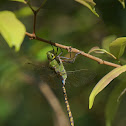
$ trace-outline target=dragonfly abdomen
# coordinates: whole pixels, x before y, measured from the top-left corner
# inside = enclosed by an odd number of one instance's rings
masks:
[[[74,126],[74,122],[72,114],[70,108],[68,100],[66,91],[64,83],[62,87],[63,89],[64,98],[67,110],[67,111],[69,118],[70,122],[70,126]]]

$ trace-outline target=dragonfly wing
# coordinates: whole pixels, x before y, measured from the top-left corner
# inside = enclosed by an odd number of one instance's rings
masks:
[[[47,66],[44,64],[45,65],[41,64],[39,64],[33,63],[35,64],[31,63],[30,63],[26,64],[26,66],[28,75],[29,73],[31,77],[32,75],[37,81],[41,81],[46,82],[48,83],[50,87],[55,89],[59,88],[59,82],[61,85],[61,80],[54,71],[55,70],[52,70]]]
[[[80,70],[75,70],[75,72],[72,72],[68,73],[68,77],[66,81],[66,85],[67,83],[75,87],[78,87],[83,86],[91,82],[96,76],[97,75],[96,72],[95,72],[88,70],[84,70],[78,71]]]
[[[47,66],[44,64],[45,65],[41,64],[36,64],[36,62],[33,66],[33,64],[26,64],[26,65],[29,70],[29,74],[35,78],[40,81],[40,80],[44,82],[47,82],[51,88],[56,89],[62,88],[61,87],[61,85],[59,85],[63,82],[61,82],[61,78],[53,71],[55,70],[52,70]],[[67,86],[69,86],[78,87],[83,86],[90,83],[96,76],[97,74],[95,72],[88,70],[83,69],[79,70],[69,71],[67,73],[68,75],[66,81]]]

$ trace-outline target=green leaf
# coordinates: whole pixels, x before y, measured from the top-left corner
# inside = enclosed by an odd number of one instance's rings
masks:
[[[112,58],[117,59],[114,55],[104,49],[100,49],[99,47],[94,47],[90,49],[88,53],[89,53],[89,54],[93,52],[98,53],[105,53],[112,57]]]
[[[120,103],[121,102],[117,102],[118,97],[122,91],[123,90],[125,89],[126,85],[126,84],[124,81],[118,85],[116,85],[110,95],[107,103],[105,112],[106,122],[106,126],[111,126],[111,124],[116,114],[118,107]]]
[[[91,109],[93,105],[94,99],[98,93],[102,91],[113,79],[117,77],[122,73],[126,71],[126,65],[116,68],[103,77],[96,85],[92,91],[89,98],[89,109]]]
[[[98,46],[94,46],[96,47],[92,47],[89,51],[88,54],[93,53],[91,52],[100,53],[105,53],[105,52],[101,50]]]
[[[102,48],[108,51],[109,52],[110,51],[109,48],[110,43],[116,39],[117,38],[116,35],[110,35],[106,37],[102,40]]]
[[[122,5],[124,9],[125,7],[125,0],[118,0]]]
[[[9,11],[1,11],[0,14],[0,32],[10,47],[16,46],[15,47],[15,51],[19,51],[21,45],[24,39],[25,34],[26,30],[24,25],[17,19],[13,12]]]
[[[26,4],[26,0],[11,0],[9,1],[14,1],[21,2]]]
[[[20,17],[25,17],[30,16],[34,13],[32,11],[29,7],[24,7],[14,13],[17,15],[15,16]]]
[[[75,0],[75,1],[80,3],[87,7],[88,8],[98,17],[99,17],[99,16],[95,10],[95,7],[93,7],[97,4],[92,0]]]
[[[111,53],[116,57],[117,57],[118,60],[123,54],[125,49],[126,43],[126,37],[121,37],[119,38],[118,38],[111,43],[109,48]]]

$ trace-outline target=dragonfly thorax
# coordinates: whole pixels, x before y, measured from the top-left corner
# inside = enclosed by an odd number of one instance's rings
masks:
[[[60,76],[63,84],[65,84],[65,81],[67,77],[67,74],[61,59],[58,57],[57,59],[54,54],[50,52],[47,52],[47,56],[49,61],[49,64],[50,68],[54,70],[56,74]]]

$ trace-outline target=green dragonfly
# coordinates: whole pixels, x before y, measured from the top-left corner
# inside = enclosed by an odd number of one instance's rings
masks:
[[[50,51],[48,52],[47,53],[47,57],[49,61],[49,67],[54,70],[56,74],[60,76],[62,82],[62,86],[64,97],[65,102],[68,115],[69,116],[70,126],[74,126],[74,122],[73,117],[71,112],[70,107],[68,100],[65,86],[65,82],[67,78],[67,73],[65,69],[62,61],[60,57],[61,53],[57,56],[55,56],[55,54]],[[76,54],[72,61],[73,63],[75,59],[78,54]]]

